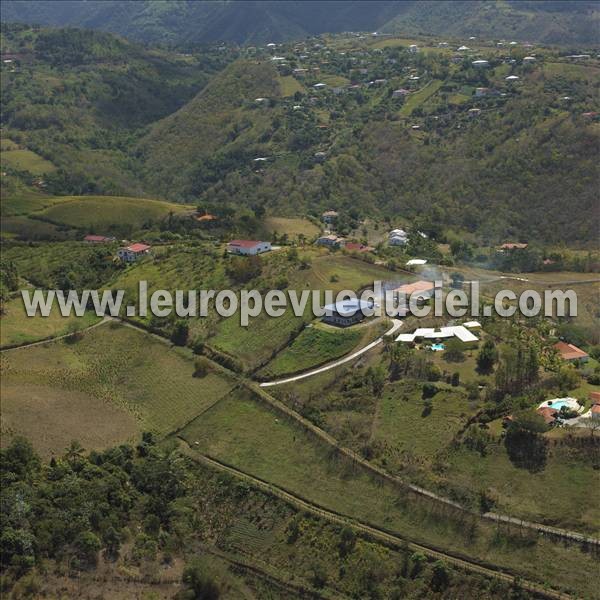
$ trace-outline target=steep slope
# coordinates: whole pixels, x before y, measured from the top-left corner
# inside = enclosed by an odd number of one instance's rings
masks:
[[[268,132],[273,113],[266,105],[272,99],[280,97],[280,88],[276,69],[269,64],[260,64],[246,60],[238,60],[216,77],[192,100],[178,111],[157,123],[140,143],[139,152],[144,164],[144,173],[148,186],[169,197],[188,199],[200,181],[215,183],[220,177],[219,162],[230,162],[230,168],[243,167],[251,162],[259,139]],[[257,107],[256,98],[265,98]]]
[[[104,32],[70,29],[34,29],[17,25],[2,25],[2,55],[12,57],[2,64],[2,116],[3,138],[11,140],[25,151],[35,151],[59,168],[46,181],[50,189],[60,193],[140,193],[140,188],[135,183],[135,158],[128,150],[138,131],[159,119],[175,111],[194,96],[206,83],[212,75],[231,60],[229,53],[205,51],[192,56],[147,49],[126,40]]]
[[[448,1],[425,2],[412,0],[368,1],[349,0],[336,2],[316,1],[219,1],[189,0],[167,3],[154,0],[131,2],[90,0],[83,2],[37,0],[27,2],[4,0],[1,20],[61,26],[66,25],[106,30],[139,40],[172,44],[194,44],[221,40],[242,43],[258,43],[295,39],[327,32],[384,30],[393,32],[453,35],[483,35],[564,44],[593,44],[598,42],[598,27],[600,15],[596,3],[589,0],[574,2],[530,2],[514,0]]]

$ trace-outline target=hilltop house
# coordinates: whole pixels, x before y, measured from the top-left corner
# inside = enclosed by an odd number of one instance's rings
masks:
[[[266,252],[271,251],[271,243],[266,241],[246,240],[233,240],[227,244],[227,251],[232,254],[241,255],[255,255]]]
[[[121,248],[117,252],[118,258],[125,262],[129,262],[129,263],[137,261],[140,258],[148,254],[151,248],[151,246],[141,243],[134,243],[134,244]]]
[[[326,313],[323,317],[323,322],[333,325],[345,327],[355,324],[363,320],[366,316],[363,311],[371,311],[374,307],[374,303],[365,301],[356,298],[347,300],[324,306]]]
[[[577,363],[583,363],[589,361],[589,355],[579,348],[572,344],[560,341],[553,346],[558,352],[560,357],[563,361]]]
[[[329,211],[325,211],[322,215],[322,221],[328,224],[332,224],[338,217],[338,212],[337,212],[333,210],[327,210]]]

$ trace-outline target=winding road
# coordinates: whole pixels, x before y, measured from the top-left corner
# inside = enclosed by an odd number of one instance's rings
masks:
[[[347,356],[335,361],[322,366],[289,378],[260,383],[260,387],[269,387],[293,382],[313,376],[332,369],[351,361],[375,347],[381,343],[386,335],[393,335],[402,325],[402,321],[396,319],[392,319],[393,325],[385,334],[369,344]]]

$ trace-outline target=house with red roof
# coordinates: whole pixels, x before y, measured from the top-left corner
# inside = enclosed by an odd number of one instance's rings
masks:
[[[558,412],[556,409],[549,407],[541,407],[543,408],[538,408],[536,412],[541,415],[547,425],[551,425],[555,423],[557,416]]]
[[[272,249],[271,242],[251,240],[232,240],[227,246],[227,251],[232,254],[241,255],[255,255],[270,251]]]
[[[553,346],[557,351],[563,361],[570,362],[587,362],[589,359],[589,355],[585,352],[579,348],[572,344],[567,343],[563,341],[559,341]]]
[[[109,243],[115,241],[115,237],[107,237],[99,235],[95,235],[91,234],[85,236],[83,241],[84,241],[88,243]]]
[[[131,263],[136,261],[140,258],[148,254],[151,248],[151,246],[141,243],[134,243],[134,244],[118,249],[117,254],[118,258],[125,262]]]
[[[352,242],[346,242],[344,245],[345,250],[352,252],[371,252],[375,250],[373,247],[364,245],[360,243]]]

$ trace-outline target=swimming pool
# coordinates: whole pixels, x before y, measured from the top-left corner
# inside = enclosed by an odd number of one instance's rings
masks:
[[[559,411],[563,406],[570,407],[571,403],[569,400],[558,400],[546,405],[548,406]]]
[[[431,344],[431,350],[434,351],[442,351],[445,349],[445,345],[442,343]]]

